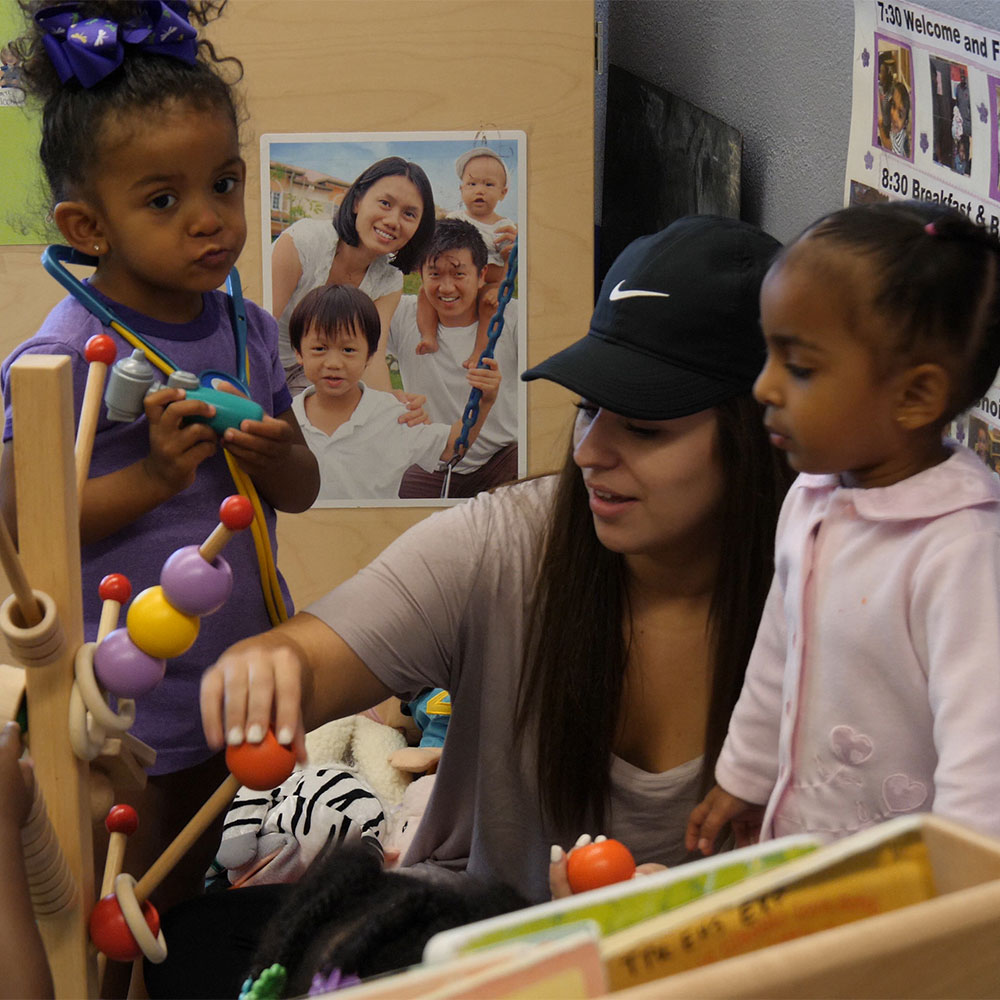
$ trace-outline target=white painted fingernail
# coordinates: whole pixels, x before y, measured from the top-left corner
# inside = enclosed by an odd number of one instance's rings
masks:
[[[599,835],[595,838],[594,842],[597,843],[603,842],[607,840],[607,837],[604,835]]]
[[[561,861],[564,853],[560,845],[552,845],[550,849],[550,864],[556,864]]]
[[[294,731],[288,726],[280,728],[276,737],[279,744],[286,746],[290,745],[292,743],[294,736]]]
[[[244,741],[244,733],[242,727],[238,726],[234,726],[228,730],[226,737],[227,744],[233,746],[242,744]]]
[[[264,731],[262,726],[258,724],[253,724],[247,729],[246,738],[247,742],[254,744],[258,744],[262,742],[264,737]]]
[[[587,845],[591,842],[591,838],[589,834],[582,834],[576,841],[574,846],[579,847]]]

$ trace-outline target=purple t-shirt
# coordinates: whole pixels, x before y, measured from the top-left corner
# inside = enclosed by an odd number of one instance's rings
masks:
[[[153,691],[137,700],[133,734],[158,752],[153,774],[173,772],[193,765],[211,756],[202,734],[198,700],[200,676],[231,643],[270,627],[252,538],[249,530],[232,537],[222,554],[234,571],[233,595],[216,614],[202,618],[198,639],[185,655],[168,661],[165,678]],[[81,548],[85,638],[95,639],[100,617],[99,581],[110,572],[122,573],[130,579],[133,596],[158,582],[163,563],[176,548],[203,542],[217,525],[219,503],[236,491],[222,450],[201,464],[193,485],[105,540]],[[103,298],[125,324],[138,332],[180,368],[197,374],[209,368],[236,373],[236,345],[224,292],[205,294],[202,314],[191,323],[171,324],[155,320]],[[78,421],[88,369],[84,354],[85,342],[96,333],[110,333],[118,348],[118,358],[130,355],[133,347],[105,327],[71,296],[53,308],[38,332],[9,355],[0,369],[0,386],[7,401],[11,362],[26,353],[68,355],[72,360],[75,416]],[[267,414],[276,415],[290,409],[291,400],[277,353],[277,327],[271,315],[247,301],[248,388]],[[111,422],[101,406],[89,476],[101,476],[135,463],[149,452],[148,430],[145,415],[131,423]],[[273,550],[276,554],[275,510],[261,498]],[[4,442],[9,441],[16,430],[8,402],[5,411]],[[282,589],[290,614],[292,603],[282,580]]]

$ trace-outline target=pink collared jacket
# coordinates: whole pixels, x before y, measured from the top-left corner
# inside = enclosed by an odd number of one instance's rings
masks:
[[[778,523],[775,575],[743,687],[716,770],[717,782],[731,794],[766,805],[761,838],[807,832],[832,840],[903,813],[931,811],[1000,836],[1000,479],[969,450],[950,441],[947,461],[887,488],[843,488],[835,476],[800,475],[786,498]]]

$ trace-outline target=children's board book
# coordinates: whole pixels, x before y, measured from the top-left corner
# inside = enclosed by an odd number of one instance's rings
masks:
[[[926,825],[945,822],[928,815],[900,817],[823,847],[811,853],[695,901],[675,911],[662,914],[602,939],[601,947],[612,992],[819,931],[924,901],[938,894],[925,835]]]
[[[602,936],[612,934],[659,914],[673,910],[701,897],[806,855],[820,845],[819,839],[808,836],[790,836],[701,859],[672,869],[531,907],[442,932],[432,937],[425,948],[423,959],[428,964],[446,961],[457,955],[511,941],[545,937],[554,929],[586,921],[593,921]]]

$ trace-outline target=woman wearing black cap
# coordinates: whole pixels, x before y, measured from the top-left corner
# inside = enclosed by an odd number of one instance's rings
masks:
[[[432,799],[405,863],[428,877],[462,872],[505,880],[533,902],[547,898],[550,844],[570,846],[581,832],[604,832],[626,842],[639,862],[680,863],[686,818],[711,772],[739,688],[770,579],[774,524],[789,476],[768,440],[749,390],[765,358],[756,305],[761,279],[779,244],[758,230],[733,220],[693,216],[632,244],[608,272],[588,335],[523,376],[551,379],[581,394],[573,444],[561,474],[522,482],[436,514],[407,531],[367,568],[279,628],[233,646],[202,680],[203,722],[210,746],[258,740],[272,717],[279,740],[303,750],[303,728],[362,710],[389,696],[442,686],[452,694],[453,713]]]

